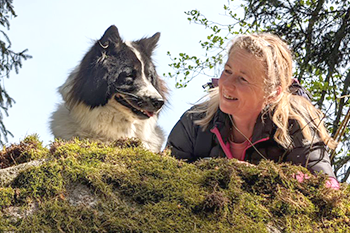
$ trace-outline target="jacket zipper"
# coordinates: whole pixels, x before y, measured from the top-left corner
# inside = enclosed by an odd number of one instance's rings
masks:
[[[251,147],[256,145],[258,143],[269,140],[271,138],[269,137],[265,137],[267,138],[263,138],[251,144],[249,144],[249,146],[244,149],[242,158],[244,159],[241,161],[244,161],[246,156],[246,153],[247,149],[251,148]],[[259,151],[258,153],[260,153]]]
[[[229,145],[230,144],[225,145],[225,143],[224,143],[220,133],[218,129],[217,128],[217,127],[214,128],[210,130],[210,131],[215,134],[219,141],[220,145],[223,150],[225,154],[228,159],[232,159],[233,157],[229,148],[228,149]]]

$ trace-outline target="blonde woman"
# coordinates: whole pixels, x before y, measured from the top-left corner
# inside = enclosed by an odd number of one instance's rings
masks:
[[[330,178],[328,185],[334,188],[338,188],[339,184],[336,180],[326,149],[335,148],[336,144],[327,131],[323,124],[323,115],[307,98],[295,94],[291,91],[292,79],[292,57],[287,45],[277,36],[266,33],[261,34],[241,35],[234,39],[228,53],[228,58],[218,83],[218,87],[213,88],[210,92],[206,101],[194,106],[182,116],[170,133],[167,144],[176,158],[192,162],[202,158],[225,157],[229,159],[234,158],[256,164],[263,159],[268,159],[277,162],[289,162],[307,167],[312,173],[321,172],[327,174]]]

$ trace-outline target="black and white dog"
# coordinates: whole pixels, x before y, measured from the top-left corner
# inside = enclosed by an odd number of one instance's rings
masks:
[[[56,138],[69,139],[76,137],[105,141],[111,141],[123,138],[137,138],[141,140],[146,148],[155,152],[159,151],[164,141],[164,133],[157,124],[158,114],[166,101],[167,89],[163,80],[157,75],[155,67],[151,59],[152,52],[155,48],[161,33],[157,33],[150,37],[131,42],[123,42],[116,27],[112,25],[105,32],[101,39],[96,42],[83,58],[80,65],[75,68],[66,81],[59,89],[64,101],[52,115],[51,120],[51,131]]]

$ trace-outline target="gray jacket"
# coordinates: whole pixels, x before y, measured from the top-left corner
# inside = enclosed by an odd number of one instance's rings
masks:
[[[259,116],[255,125],[252,138],[252,142],[255,147],[250,146],[245,151],[244,161],[247,161],[253,164],[257,164],[263,159],[269,159],[278,162],[291,162],[292,164],[299,165],[306,167],[312,172],[322,172],[334,178],[335,177],[324,142],[318,140],[311,144],[305,144],[301,130],[298,123],[292,120],[290,122],[290,133],[293,143],[288,150],[279,145],[273,138],[276,131],[276,127],[270,118],[265,116],[263,122],[260,116]],[[172,154],[177,158],[192,162],[202,158],[230,157],[229,143],[228,140],[230,134],[231,124],[228,115],[219,110],[210,123],[208,128],[203,131],[201,127],[193,123],[194,121],[203,117],[203,114],[198,114],[185,112],[172,130],[168,138],[167,147],[171,149]]]

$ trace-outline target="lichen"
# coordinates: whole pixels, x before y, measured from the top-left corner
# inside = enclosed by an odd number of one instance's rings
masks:
[[[47,148],[42,146],[37,136],[31,136],[18,143],[3,149],[0,164],[12,166],[27,162],[43,159],[41,164],[21,170],[14,180],[0,185],[0,232],[7,232],[221,232],[347,232],[350,228],[350,187],[343,183],[340,191],[325,188],[325,175],[313,176],[304,168],[287,164],[276,164],[270,161],[264,161],[256,166],[234,160],[220,159],[204,160],[191,164],[174,159],[168,150],[157,154],[146,150],[138,140],[128,139],[105,143],[86,140],[55,141]],[[294,178],[298,171],[308,174],[310,178],[300,183]]]

